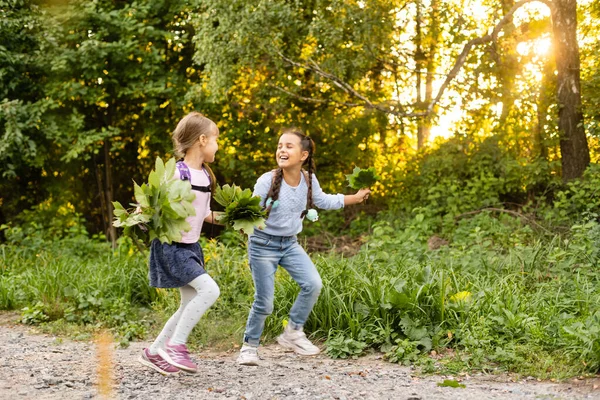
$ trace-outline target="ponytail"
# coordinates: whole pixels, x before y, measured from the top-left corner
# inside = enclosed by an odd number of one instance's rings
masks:
[[[210,178],[210,182],[211,194],[212,195],[214,196],[216,188],[216,178],[212,170],[209,166],[208,163],[203,163],[202,166],[208,173]]]

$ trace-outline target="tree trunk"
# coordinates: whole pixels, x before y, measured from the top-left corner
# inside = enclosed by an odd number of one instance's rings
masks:
[[[554,92],[555,83],[554,68],[554,64],[548,61],[544,65],[542,71],[542,78],[538,95],[536,101],[537,113],[537,119],[534,134],[534,156],[539,159],[548,160],[548,154],[547,139],[545,131],[545,126],[547,123],[548,108],[550,107],[550,103],[554,101],[552,96],[548,95]]]
[[[500,88],[502,107],[502,111],[499,120],[499,126],[504,132],[507,125],[508,117],[514,107],[515,97],[514,87],[515,85],[515,78],[519,72],[519,64],[516,49],[517,42],[514,37],[516,28],[512,16],[511,16],[504,28],[504,35],[501,41],[494,43],[494,54],[497,64],[497,77],[500,84]],[[515,0],[502,0],[502,10],[504,16],[515,6]],[[497,44],[500,48],[500,55],[497,51]]]
[[[427,70],[425,89],[425,104],[430,104],[433,99],[433,86],[434,76],[437,69],[436,56],[440,39],[439,18],[439,9],[438,0],[431,0],[431,10],[429,30],[427,40],[428,43],[427,50],[426,72]],[[437,108],[433,108],[433,113],[425,117],[423,123],[423,130],[422,135],[425,142],[429,141],[431,133],[432,121],[432,116],[435,115]]]
[[[579,49],[577,39],[577,0],[553,0],[552,16],[555,53],[557,69],[557,90],[559,110],[559,119],[560,143],[562,166],[562,177],[565,182],[581,177],[590,162],[589,149],[583,123],[583,116],[581,108],[580,69]]]
[[[423,105],[421,73],[423,66],[424,53],[422,47],[422,39],[421,26],[422,22],[421,5],[419,1],[416,2],[416,25],[415,48],[415,54],[414,58],[416,66],[416,104],[420,112]],[[417,151],[423,148],[427,140],[424,136],[424,118],[418,118],[417,123]]]
[[[106,205],[106,197],[105,195],[101,169],[98,165],[94,157],[94,167],[98,189],[103,227],[103,232],[108,236],[109,229],[108,228],[107,217],[108,213]]]
[[[6,218],[0,206],[0,226],[6,224],[7,222]],[[6,238],[5,233],[3,229],[0,229],[0,243],[2,243],[6,242]],[[0,205],[1,203],[1,198],[0,200]]]
[[[105,176],[106,188],[105,192],[106,200],[106,209],[107,213],[106,217],[107,221],[108,229],[107,228],[108,237],[113,247],[116,247],[116,242],[117,236],[116,229],[112,223],[114,214],[113,213],[113,193],[112,170],[112,166],[110,154],[110,142],[108,136],[104,141]]]

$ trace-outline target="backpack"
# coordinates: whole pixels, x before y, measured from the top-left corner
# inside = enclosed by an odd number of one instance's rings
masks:
[[[207,193],[211,193],[211,187],[210,183],[211,181],[210,176],[207,171],[203,169],[203,171],[207,174],[209,181],[209,185],[205,186],[200,186],[191,184],[191,173],[189,169],[183,160],[178,160],[176,164],[177,168],[180,173],[181,180],[185,180],[190,181],[191,186],[193,190],[202,192]]]

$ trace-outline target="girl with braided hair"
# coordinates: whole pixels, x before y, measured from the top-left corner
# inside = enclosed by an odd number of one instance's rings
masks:
[[[305,135],[298,128],[291,128],[283,131],[279,139],[276,155],[277,169],[264,174],[258,179],[254,189],[254,194],[262,198],[261,203],[267,211],[266,227],[261,230],[255,229],[248,239],[248,250],[249,262],[255,287],[254,301],[248,317],[243,344],[237,362],[241,365],[259,365],[258,347],[266,319],[273,311],[275,273],[279,265],[285,269],[298,284],[301,290],[290,311],[288,323],[284,331],[277,339],[279,344],[302,355],[316,355],[321,351],[307,339],[302,328],[318,298],[322,285],[321,278],[315,266],[303,248],[299,245],[296,235],[301,231],[304,217],[316,220],[315,206],[324,209],[338,209],[348,205],[360,203],[368,197],[370,190],[365,188],[352,195],[334,194],[327,194],[323,192],[315,175],[314,159],[315,145],[311,138]]]

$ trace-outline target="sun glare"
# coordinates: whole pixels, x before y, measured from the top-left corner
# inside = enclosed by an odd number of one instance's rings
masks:
[[[550,38],[543,38],[536,41],[537,43],[534,48],[535,53],[539,56],[544,56],[551,52],[550,51],[552,46],[552,43],[550,39]]]
[[[432,142],[435,138],[440,137],[447,139],[454,135],[456,125],[464,116],[463,104],[460,98],[456,92],[451,91],[452,95],[456,95],[457,101],[453,107],[440,114],[436,124],[431,127],[430,138]]]
[[[539,57],[544,57],[550,52],[552,45],[551,39],[548,36],[543,38],[539,38],[535,40],[523,42],[518,43],[517,48],[517,52],[522,56],[527,56],[533,53],[535,55]]]

